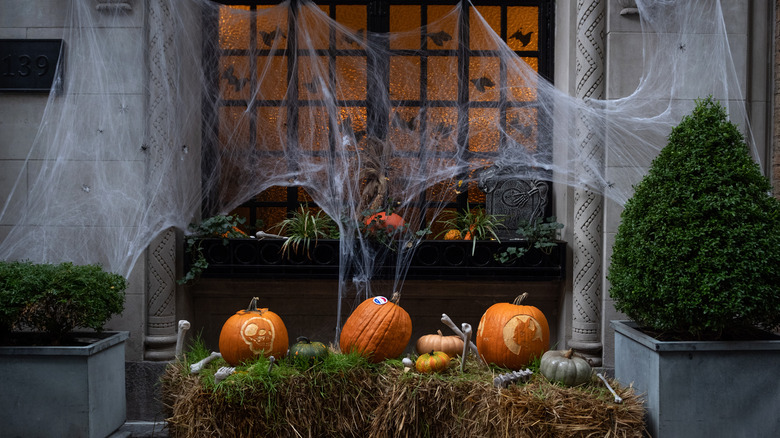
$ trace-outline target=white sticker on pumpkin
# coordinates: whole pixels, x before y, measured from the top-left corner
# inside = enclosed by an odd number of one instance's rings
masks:
[[[382,305],[387,303],[388,301],[388,299],[386,297],[382,296],[378,296],[373,298],[373,302],[378,305]]]

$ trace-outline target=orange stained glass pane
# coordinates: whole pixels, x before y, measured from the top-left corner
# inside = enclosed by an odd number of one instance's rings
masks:
[[[469,63],[469,96],[471,101],[498,101],[499,97],[500,77],[500,62],[498,57],[471,57]]]
[[[362,145],[366,140],[367,131],[366,112],[366,107],[339,107],[340,115],[340,130],[343,142],[351,141],[351,136],[354,135],[354,139],[357,141],[358,145]]]
[[[287,196],[287,187],[281,186],[272,186],[260,193],[255,197],[255,201],[260,202],[286,202]]]
[[[250,10],[248,6],[232,6],[230,7],[221,7],[219,10],[219,45],[221,49],[249,49],[249,15],[242,12]]]
[[[457,98],[457,57],[430,57],[428,60],[428,80],[427,87],[429,100],[436,100],[455,101]]]
[[[220,89],[221,97],[226,100],[245,100],[250,98],[251,91],[249,65],[248,58],[244,56],[229,56],[220,58]]]
[[[337,49],[360,49],[355,40],[365,41],[367,25],[367,7],[364,5],[336,5],[336,21],[348,28],[351,35],[346,37],[337,38],[336,45]]]
[[[453,154],[457,153],[457,108],[447,107],[430,107],[427,111],[427,118],[428,116],[427,127],[428,149],[433,149],[442,152],[449,152]]]
[[[247,114],[244,107],[221,107],[219,113],[219,144],[224,149],[231,150],[243,147],[249,144],[250,137],[249,132],[249,124],[246,116]]]
[[[393,145],[396,150],[409,152],[411,151],[415,152],[419,150],[420,142],[420,130],[419,107],[400,107],[391,111],[390,120],[389,140]]]
[[[282,50],[286,47],[288,26],[287,21],[288,15],[287,8],[265,6],[267,7],[258,7],[257,23],[258,37],[257,48],[261,50]]]
[[[455,6],[445,5],[431,5],[427,7],[428,19],[426,37],[426,47],[430,50],[453,50],[457,49],[457,21],[458,17]]]
[[[283,151],[283,140],[282,136],[286,135],[286,107],[273,107],[266,106],[257,108],[257,115],[258,119],[257,124],[258,133],[257,140],[258,144],[257,146],[259,150],[270,151]]]
[[[537,149],[537,110],[532,108],[515,108],[507,111],[506,133],[509,138],[518,144],[523,146],[532,151]]]
[[[539,12],[538,7],[530,6],[511,6],[507,8],[507,43],[511,50],[538,50],[538,16]]]
[[[455,202],[460,187],[457,186],[457,181],[453,180],[448,180],[435,183],[426,189],[426,196],[429,201],[436,202]],[[465,186],[461,188],[465,191]]]
[[[523,58],[516,61],[528,64],[527,67],[525,64],[517,67],[510,66],[510,71],[507,80],[507,84],[509,91],[507,97],[510,100],[526,102],[536,100],[537,96],[537,85],[538,77],[530,72],[528,66],[530,66],[534,71],[538,70],[538,58]]]
[[[486,195],[483,191],[479,189],[477,181],[471,181],[468,186],[468,203],[486,203]]]
[[[258,80],[259,84],[258,97],[259,100],[282,100],[285,96],[287,89],[287,58],[282,56],[262,56],[258,58]]]
[[[420,97],[420,57],[395,56],[390,57],[390,82],[389,86],[390,98],[393,100],[418,100]]]
[[[499,110],[496,108],[471,108],[469,114],[469,150],[476,152],[497,152],[499,147],[500,137]]]
[[[322,88],[328,85],[328,60],[326,57],[312,56],[299,56],[298,61],[299,66],[298,73],[298,91],[300,100],[319,100],[324,96]]]
[[[305,151],[320,151],[329,150],[329,120],[327,108],[315,106],[305,106],[299,108],[299,120],[298,139],[300,148]]]
[[[420,48],[420,37],[419,28],[421,25],[421,6],[417,5],[390,5],[390,20],[389,29],[391,34],[390,45],[390,49],[397,50],[416,50]]]
[[[283,207],[266,207],[264,208],[257,209],[257,215],[258,219],[262,220],[264,224],[264,231],[273,233],[275,232],[279,232],[279,226],[281,222],[287,218],[287,210]],[[286,201],[286,193],[285,198],[283,201]]]
[[[340,56],[336,58],[336,77],[339,79],[338,88],[335,92],[338,98],[344,100],[365,100],[367,95],[366,74],[366,58],[353,56]]]
[[[302,187],[298,187],[297,190],[297,198],[298,202],[313,202],[312,198],[306,190]]]
[[[469,40],[471,50],[496,50],[499,48],[497,41],[500,37],[501,9],[499,6],[481,6],[470,10],[469,27],[470,31]],[[480,14],[484,21],[479,18]]]
[[[298,14],[298,19],[296,27],[297,44],[299,50],[317,50],[328,49],[330,44],[330,26],[327,25],[327,12],[312,3],[302,2]]]

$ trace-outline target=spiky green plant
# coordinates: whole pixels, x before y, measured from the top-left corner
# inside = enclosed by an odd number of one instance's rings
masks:
[[[472,256],[478,240],[484,240],[493,239],[500,242],[497,232],[499,228],[503,226],[504,217],[488,213],[484,208],[479,207],[472,210],[467,203],[465,210],[459,211],[450,211],[441,223],[446,229],[436,237],[438,237],[453,229],[458,230],[463,238],[472,241]]]
[[[317,210],[315,214],[307,205],[301,205],[290,217],[280,222],[277,226],[279,233],[287,237],[282,246],[282,253],[289,256],[290,251],[297,252],[301,247],[305,252],[306,256],[309,257],[309,250],[311,243],[316,241],[321,238],[331,238],[335,239],[339,238],[339,231],[336,222],[322,210]]]

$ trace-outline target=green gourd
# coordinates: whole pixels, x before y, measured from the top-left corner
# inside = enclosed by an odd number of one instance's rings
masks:
[[[320,342],[312,342],[307,338],[303,336],[299,336],[295,344],[290,347],[289,354],[290,359],[294,361],[298,364],[309,365],[322,361],[330,354],[327,346]]]
[[[583,384],[590,381],[592,372],[591,366],[586,360],[579,356],[575,356],[572,348],[567,351],[561,350],[552,350],[545,352],[541,359],[540,366],[540,371],[542,375],[552,382],[557,382],[569,386],[575,386]]]

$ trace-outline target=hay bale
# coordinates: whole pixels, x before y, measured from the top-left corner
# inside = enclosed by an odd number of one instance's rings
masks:
[[[336,358],[342,364],[324,364],[304,370],[282,364],[269,373],[263,360],[242,369],[219,384],[214,384],[213,374],[220,365],[216,363],[196,376],[189,375],[187,363],[170,364],[162,380],[163,401],[166,407],[169,432],[172,437],[220,436],[225,437],[262,436],[285,437],[472,437],[476,436],[549,437],[601,436],[646,437],[642,400],[630,389],[610,382],[625,402],[619,404],[598,379],[580,387],[570,388],[549,383],[543,376],[536,375],[527,383],[500,389],[493,386],[493,372],[468,363],[467,373],[459,375],[457,360],[444,374],[422,375],[413,371],[405,373],[397,360],[375,365]]]

